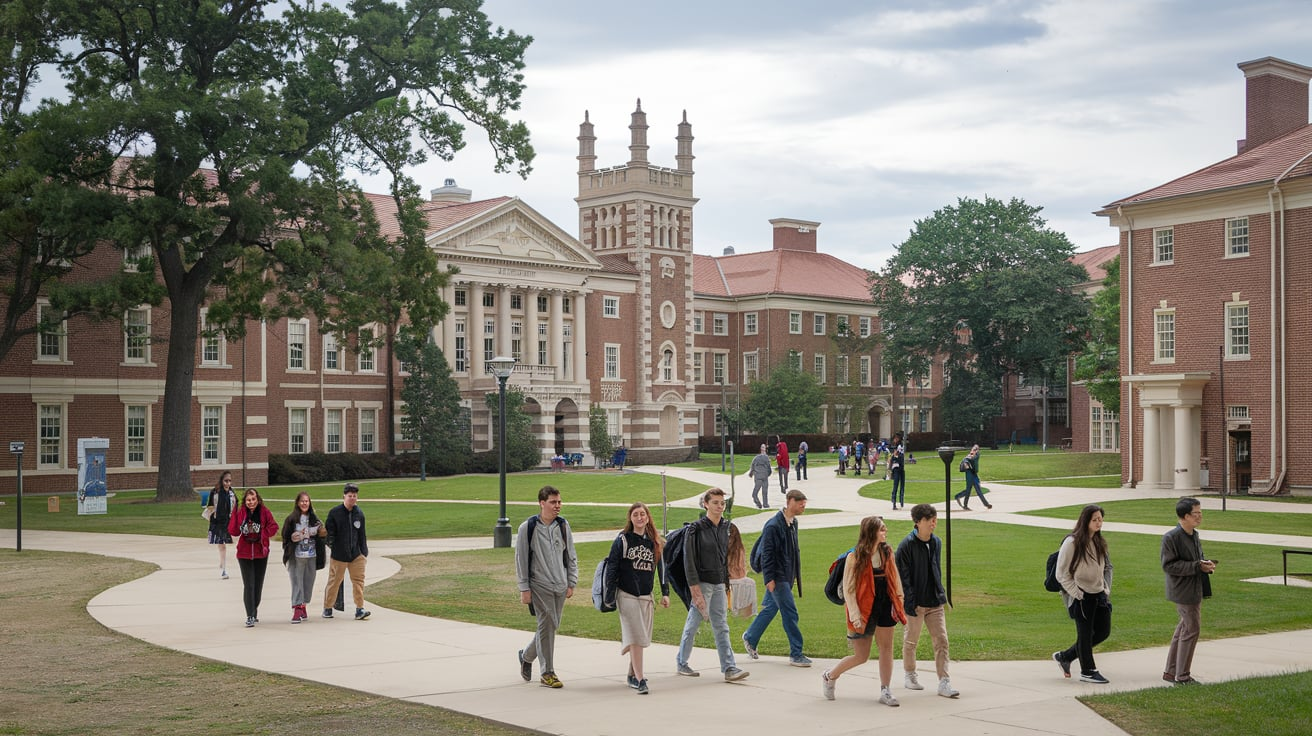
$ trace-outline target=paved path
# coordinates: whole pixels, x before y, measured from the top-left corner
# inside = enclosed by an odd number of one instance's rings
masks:
[[[287,623],[288,578],[272,564],[264,593],[264,621],[254,629],[244,630],[239,578],[218,580],[214,550],[199,540],[146,536],[26,531],[24,547],[130,557],[159,565],[159,571],[101,593],[88,604],[88,611],[106,626],[146,641],[217,660],[457,710],[548,733],[591,736],[632,729],[635,707],[650,728],[674,728],[691,736],[721,734],[733,724],[761,734],[856,734],[889,727],[906,733],[1100,736],[1124,733],[1073,699],[1078,694],[1108,690],[1058,678],[1052,661],[953,662],[952,683],[964,694],[956,700],[902,690],[897,669],[893,688],[903,707],[893,709],[877,705],[877,668],[873,662],[843,677],[835,703],[822,700],[818,679],[826,661],[807,671],[788,667],[784,657],[737,658],[752,676],[741,684],[722,683],[712,650],[698,650],[692,660],[704,676],[694,679],[674,675],[674,646],[655,644],[646,657],[653,695],[639,700],[623,684],[627,663],[616,642],[562,637],[557,642],[558,673],[567,686],[558,692],[520,681],[513,653],[527,642],[527,633],[373,608],[369,622],[314,619],[294,627]],[[1205,642],[1199,646],[1200,673],[1211,681],[1305,669],[1312,660],[1312,630]],[[1065,528],[1070,522],[1013,513],[1036,508],[1146,497],[1144,491],[1016,487],[990,483],[995,510],[953,514],[979,520]],[[804,517],[807,527],[851,525],[867,514],[888,512],[888,503],[859,497],[856,490],[870,480],[820,471],[815,479],[793,483],[808,494],[812,507],[842,509],[839,513]],[[1098,653],[1103,671],[1116,673],[1111,690],[1164,686],[1158,676],[1166,648]],[[368,569],[369,583],[398,572],[393,555],[488,547],[489,538],[374,541]],[[1207,532],[1208,539],[1312,548],[1312,538]],[[670,467],[668,475],[729,487],[726,476]],[[1166,526],[1108,523],[1109,530],[1161,534]],[[292,668],[284,652],[296,637],[308,643]],[[757,531],[769,515],[755,514],[739,520],[744,531]],[[614,532],[579,533],[580,541],[610,539]],[[731,485],[750,500],[750,485],[740,475]],[[0,545],[13,546],[14,530],[0,530]],[[1268,502],[1230,500],[1229,507],[1265,506]],[[933,663],[921,663],[920,670],[932,675]],[[569,482],[561,478],[567,506]]]

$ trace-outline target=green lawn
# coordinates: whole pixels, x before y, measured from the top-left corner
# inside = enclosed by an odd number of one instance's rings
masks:
[[[1209,530],[1312,536],[1312,514],[1297,513],[1281,514],[1278,502],[1272,502],[1270,511],[1205,510],[1201,531],[1205,540]],[[1174,501],[1167,499],[1143,499],[1108,502],[1101,504],[1107,521],[1164,525],[1173,526],[1178,522],[1174,510]],[[1083,506],[1064,506],[1023,513],[1034,516],[1070,519],[1074,523]]]
[[[1210,736],[1248,736],[1255,733],[1264,736],[1306,736],[1312,718],[1312,671],[1207,684],[1191,688],[1187,698],[1176,688],[1154,688],[1078,698],[1100,715],[1134,736],[1177,736],[1183,732],[1205,732]]]

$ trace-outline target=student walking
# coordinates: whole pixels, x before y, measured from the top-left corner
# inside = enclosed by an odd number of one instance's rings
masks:
[[[1200,502],[1193,498],[1183,498],[1175,504],[1179,524],[1163,536],[1161,546],[1161,565],[1165,575],[1167,599],[1176,605],[1179,620],[1171,639],[1163,675],[1164,680],[1184,685],[1198,683],[1191,675],[1191,665],[1201,626],[1201,605],[1204,598],[1212,596],[1209,576],[1215,571],[1216,561],[1205,558],[1197,530],[1203,521]]]
[[[958,493],[954,497],[963,510],[969,510],[969,502],[972,490],[977,494],[982,504],[989,510],[993,507],[985,497],[980,484],[979,469],[979,455],[980,451],[979,444],[974,444],[963,462],[965,466],[966,486],[964,490]]]
[[[779,613],[789,644],[789,664],[798,667],[811,667],[812,661],[803,654],[803,636],[798,624],[798,612],[792,591],[796,583],[797,598],[801,596],[801,572],[797,517],[805,512],[807,497],[798,489],[787,491],[785,507],[765,522],[758,544],[761,574],[766,591],[759,611],[742,638],[746,653],[753,660],[759,659],[757,647],[764,631]]]
[[[359,486],[354,483],[345,483],[343,490],[343,502],[329,511],[326,523],[327,543],[331,549],[329,564],[329,576],[323,597],[323,618],[333,618],[332,606],[346,577],[350,578],[355,609],[354,619],[361,621],[368,619],[371,613],[364,608],[364,588],[368,551],[367,532],[364,514],[358,504]]]
[[[754,503],[758,509],[769,508],[768,501],[768,487],[770,478],[773,472],[766,444],[761,444],[759,453],[752,459],[748,474],[754,481],[752,496]]]
[[[892,481],[891,499],[893,510],[897,510],[900,505],[905,508],[905,448],[900,434],[895,434],[890,445],[890,452],[888,464],[889,471]],[[908,609],[909,615],[915,615],[909,612],[913,609]]]
[[[317,570],[322,569],[326,562],[325,542],[327,535],[327,530],[314,511],[309,494],[303,491],[296,496],[293,509],[284,521],[282,527],[283,561],[289,575],[291,586],[292,624],[298,624],[308,619],[306,608],[312,595]]]
[[[1110,596],[1113,570],[1105,540],[1101,535],[1104,513],[1101,507],[1092,504],[1084,506],[1071,534],[1066,537],[1060,548],[1056,565],[1056,577],[1062,588],[1062,598],[1070,617],[1075,623],[1077,639],[1067,650],[1054,652],[1052,656],[1062,670],[1064,677],[1070,678],[1071,662],[1079,660],[1081,682],[1107,685],[1108,680],[1099,673],[1094,662],[1093,648],[1107,639],[1111,628],[1111,611]]]
[[[691,668],[689,661],[695,637],[702,621],[710,622],[723,675],[726,682],[736,682],[748,677],[749,673],[737,668],[730,642],[727,615],[728,561],[728,541],[730,522],[723,518],[726,505],[724,490],[712,487],[703,494],[701,504],[707,514],[688,527],[684,535],[684,570],[690,590],[691,602],[676,657],[677,674],[697,678],[701,673]]]
[[[244,493],[242,506],[231,517],[229,523],[229,533],[237,538],[237,557],[243,583],[243,600],[247,617],[245,626],[249,628],[258,623],[258,610],[261,600],[270,547],[270,539],[278,533],[278,525],[269,509],[265,506],[259,493],[255,488],[248,488]]]
[[[907,618],[903,609],[901,583],[892,548],[887,543],[887,526],[879,516],[870,516],[862,520],[858,540],[845,565],[842,584],[849,641],[853,652],[822,674],[822,693],[827,700],[835,700],[835,684],[841,674],[865,663],[870,657],[873,639],[878,648],[880,685],[879,702],[894,708],[900,705],[890,690],[894,658],[893,645],[895,623],[907,624]]]
[[[629,654],[630,664],[627,679],[628,685],[642,695],[648,694],[649,688],[644,669],[643,657],[645,649],[651,645],[655,603],[653,596],[654,584],[659,575],[662,594],[660,604],[667,609],[669,605],[669,589],[658,561],[662,559],[663,540],[651,524],[650,512],[644,503],[635,503],[630,506],[624,531],[613,542],[608,557],[606,589],[616,591],[616,603],[621,625],[621,655]]]
[[[232,487],[232,472],[223,471],[218,482],[209,493],[208,504],[213,510],[209,519],[207,538],[210,545],[217,546],[220,563],[220,579],[229,579],[226,568],[227,545],[233,543],[233,538],[229,530],[229,523],[233,512],[237,505],[237,499]]]
[[[931,635],[937,675],[939,679],[937,691],[941,697],[956,698],[960,693],[951,686],[948,672],[949,646],[944,607],[947,599],[942,583],[941,568],[941,541],[934,533],[937,523],[937,511],[931,504],[916,504],[910,511],[915,527],[899,545],[896,552],[896,566],[901,578],[905,611],[908,618],[903,643],[903,660],[906,690],[924,690],[918,681],[916,652],[922,629],[927,626]]]
[[[522,679],[532,681],[532,661],[540,658],[540,684],[556,690],[564,686],[554,671],[554,644],[566,601],[573,596],[578,580],[578,561],[569,524],[560,514],[561,505],[560,490],[546,484],[538,492],[539,513],[529,518],[519,527],[515,551],[516,576],[521,602],[528,605],[537,622],[534,636],[524,649],[519,650],[517,657]]]

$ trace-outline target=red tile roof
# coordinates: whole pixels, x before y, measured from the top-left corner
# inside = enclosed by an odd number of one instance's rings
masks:
[[[1308,125],[1283,136],[1149,190],[1112,202],[1096,215],[1110,214],[1116,207],[1272,182],[1293,166],[1287,177],[1312,175],[1312,158],[1307,157],[1312,151],[1312,125]]]
[[[694,255],[694,292],[703,296],[738,297],[769,294],[782,294],[862,301],[869,301],[871,297],[867,271],[827,254],[800,250],[777,249],[773,250],[716,257]]]
[[[465,203],[435,202],[426,202],[421,205],[427,219],[429,233],[440,231],[481,214],[513,198],[505,196]],[[391,195],[366,193],[366,197],[372,203],[384,237],[395,237],[401,235],[396,216],[396,207]]]
[[[1109,261],[1119,255],[1119,245],[1111,245],[1076,254],[1070,259],[1073,263],[1084,266],[1089,275],[1089,282],[1100,282],[1108,275],[1102,266]]]
[[[598,261],[603,265],[604,271],[608,273],[639,276],[638,268],[624,255],[612,253],[606,253],[604,254],[594,254]]]

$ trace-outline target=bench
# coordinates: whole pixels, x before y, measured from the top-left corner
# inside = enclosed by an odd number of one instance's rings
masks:
[[[1287,586],[1288,584],[1288,556],[1292,554],[1312,555],[1312,550],[1296,549],[1282,549],[1283,569],[1283,584]]]

